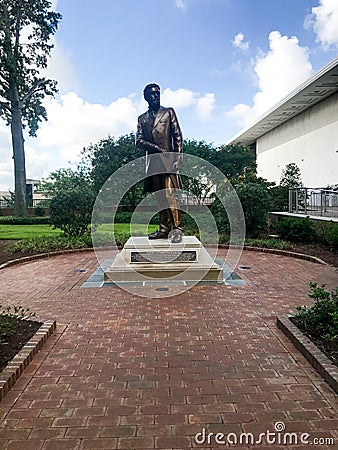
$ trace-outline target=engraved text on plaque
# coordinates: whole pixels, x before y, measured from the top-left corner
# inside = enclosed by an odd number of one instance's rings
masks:
[[[187,251],[183,250],[184,251],[145,251],[141,252],[137,251],[131,251],[131,263],[156,263],[154,264],[161,263],[180,262],[184,263],[197,261],[197,252],[194,250]]]

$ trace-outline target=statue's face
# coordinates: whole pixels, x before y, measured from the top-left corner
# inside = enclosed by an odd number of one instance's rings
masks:
[[[150,109],[157,110],[160,106],[160,91],[158,88],[154,87],[150,88],[151,89],[147,91],[146,101],[148,102]]]

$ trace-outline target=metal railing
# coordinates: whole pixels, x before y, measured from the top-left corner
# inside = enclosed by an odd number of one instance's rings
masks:
[[[298,187],[298,188],[289,188],[289,212],[292,213],[316,216],[338,218],[338,191],[321,188],[312,188]]]

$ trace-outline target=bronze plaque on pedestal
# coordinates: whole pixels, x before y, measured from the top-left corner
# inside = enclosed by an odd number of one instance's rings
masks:
[[[134,251],[131,252],[131,263],[137,263],[164,264],[173,262],[178,263],[182,263],[193,262],[197,261],[197,252],[193,250],[186,251],[185,250],[181,251],[140,251],[142,252]]]

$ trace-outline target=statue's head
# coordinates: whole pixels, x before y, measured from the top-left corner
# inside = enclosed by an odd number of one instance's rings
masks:
[[[148,103],[150,108],[155,110],[159,108],[160,106],[160,86],[154,83],[153,83],[146,85],[143,91],[143,94],[145,99]]]

